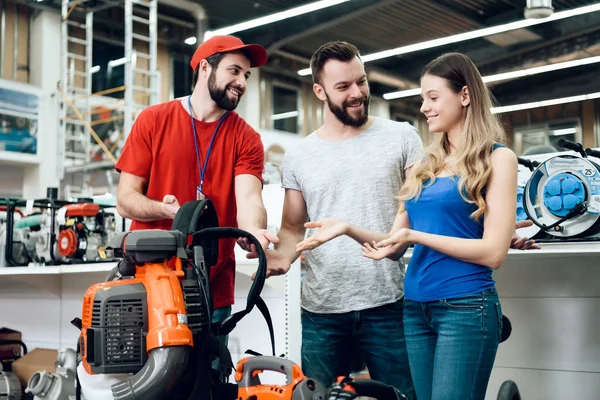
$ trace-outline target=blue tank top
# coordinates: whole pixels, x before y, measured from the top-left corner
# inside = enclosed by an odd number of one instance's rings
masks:
[[[481,292],[491,288],[495,285],[492,275],[492,268],[462,261],[421,245],[416,244],[407,268],[405,279],[405,297],[411,301],[426,302],[461,297]],[[415,200],[406,200],[405,207],[410,221],[411,229],[425,233],[469,239],[481,239],[483,235],[483,216],[476,221],[469,216],[478,208],[475,204],[467,203],[460,195],[458,187],[459,178],[454,176],[436,178],[433,184],[429,186],[429,181],[425,182],[420,196]],[[499,147],[505,147],[501,145],[495,145],[492,151]]]

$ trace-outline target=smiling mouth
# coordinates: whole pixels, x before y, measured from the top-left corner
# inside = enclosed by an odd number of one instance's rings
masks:
[[[227,91],[237,97],[240,97],[242,93],[241,91],[236,89],[230,88],[228,88]]]
[[[429,115],[431,116],[427,116],[427,121],[428,123],[432,121],[433,119],[437,117],[437,115]]]
[[[347,104],[347,107],[350,108],[358,108],[363,106],[364,102],[362,101],[358,101],[358,102]]]

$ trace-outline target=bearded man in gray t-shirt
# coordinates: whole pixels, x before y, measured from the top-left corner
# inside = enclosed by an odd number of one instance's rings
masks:
[[[367,115],[370,96],[366,73],[358,51],[352,44],[337,41],[325,44],[316,51],[311,60],[315,94],[325,104],[325,124],[286,153],[283,163],[283,185],[286,190],[281,229],[278,233],[280,241],[274,250],[267,250],[269,276],[287,272],[289,266],[299,255],[295,246],[303,240],[306,232],[305,223],[335,217],[371,231],[390,232],[399,206],[396,200],[407,169],[422,157],[422,142],[415,128],[409,125]],[[339,376],[349,376],[352,356],[357,351],[364,358],[372,378],[394,386],[409,398],[414,398],[414,394],[403,333],[403,269],[401,263],[388,260],[376,262],[362,256],[361,247],[350,237],[340,236],[306,253],[306,274],[302,290],[302,366],[306,375],[328,386]]]

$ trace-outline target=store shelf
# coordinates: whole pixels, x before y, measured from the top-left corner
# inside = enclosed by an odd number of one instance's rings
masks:
[[[40,162],[40,157],[36,154],[31,154],[16,152],[6,151],[0,150],[0,163],[5,164],[18,165],[23,166],[34,165],[38,165]]]
[[[117,264],[114,262],[105,262],[103,263],[75,264],[73,265],[45,266],[32,266],[10,267],[0,268],[0,275],[10,276],[21,275],[51,275],[74,274],[81,273],[108,272]]]
[[[74,264],[72,265],[46,266],[25,266],[0,268],[0,276],[42,275],[88,274],[87,273],[109,272],[116,264],[116,262],[104,262],[102,263]],[[243,275],[250,277],[257,269],[258,264],[256,260],[241,259],[236,261],[236,272]],[[266,282],[267,285],[277,289],[282,288],[285,283],[275,279],[271,279]]]
[[[537,259],[544,258],[551,258],[559,256],[597,256],[600,252],[600,241],[590,241],[586,242],[569,242],[539,243],[542,249],[536,250],[518,250],[510,249],[506,260],[525,260],[533,258]],[[409,248],[403,257],[407,260],[412,256],[413,249]]]

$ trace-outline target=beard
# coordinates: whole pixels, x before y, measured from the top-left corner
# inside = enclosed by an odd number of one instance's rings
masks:
[[[216,103],[218,107],[225,110],[230,111],[234,110],[238,105],[241,98],[241,94],[236,98],[232,100],[228,95],[228,89],[232,88],[242,92],[242,89],[234,86],[230,84],[222,88],[217,87],[215,69],[213,69],[210,74],[208,80],[208,89],[212,100]]]
[[[326,92],[327,102],[330,110],[342,124],[356,128],[363,126],[368,120],[369,105],[370,99],[370,95],[364,96],[351,102],[345,102],[340,106],[335,105],[330,99]],[[363,111],[362,115],[356,118],[352,117],[348,112],[348,108],[350,104],[356,103],[358,101],[362,101],[362,107]]]

